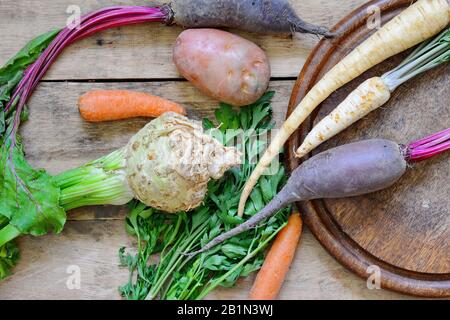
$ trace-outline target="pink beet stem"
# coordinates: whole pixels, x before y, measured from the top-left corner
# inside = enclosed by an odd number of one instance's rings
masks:
[[[411,148],[415,148],[419,146],[423,145],[429,142],[433,141],[437,138],[450,134],[450,128],[448,129],[447,129],[429,136],[425,138],[418,140],[409,144],[409,145]]]
[[[417,149],[426,149],[434,146],[446,141],[450,139],[450,133],[447,134],[441,137],[438,137],[434,140],[425,144],[418,146]]]
[[[18,97],[20,97],[16,107],[16,113],[12,129],[9,134],[14,136],[18,129],[20,122],[20,115],[26,102],[42,78],[53,62],[62,51],[66,47],[76,41],[100,31],[115,27],[147,22],[164,22],[167,17],[163,10],[157,7],[152,8],[141,6],[116,6],[97,11],[83,16],[81,19],[79,27],[71,29],[67,27],[63,29],[43,52],[37,60],[24,71],[23,78],[17,86],[9,102],[5,107],[4,111],[7,112],[12,108]],[[13,138],[10,148],[13,149],[15,144],[15,139]]]
[[[99,16],[85,24],[75,32],[71,34],[61,43],[59,45],[55,52],[50,52],[50,55],[41,68],[39,75],[35,79],[30,89],[33,90],[37,86],[38,82],[43,76],[48,69],[55,58],[67,46],[74,42],[97,32],[114,27],[115,27],[140,23],[152,21],[161,21],[161,16],[159,16],[155,19],[155,15],[143,15],[141,14],[137,17],[131,17],[123,18],[131,13],[124,10],[120,12],[116,11],[115,12],[100,16]],[[104,24],[96,25],[98,23],[102,23]]]
[[[442,153],[450,149],[450,128],[445,130],[414,142],[408,145],[408,160],[416,162],[421,161]]]

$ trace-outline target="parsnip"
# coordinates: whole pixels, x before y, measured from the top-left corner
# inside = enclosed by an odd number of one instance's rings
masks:
[[[388,101],[392,93],[398,86],[414,77],[439,65],[450,60],[450,28],[442,33],[431,41],[427,41],[420,46],[403,62],[396,68],[380,77],[368,79],[355,90],[337,107],[314,127],[305,138],[302,144],[296,152],[296,156],[300,158],[306,155],[322,143],[342,131],[374,110],[380,107]]]
[[[329,71],[308,93],[288,118],[262,157],[243,190],[240,201],[238,212],[239,216],[243,215],[246,201],[252,189],[290,136],[311,113],[314,109],[336,90],[357,77],[375,65],[394,55],[406,50],[435,35],[449,24],[449,12],[450,6],[448,0],[419,0],[389,22],[360,45]]]
[[[381,106],[389,100],[390,96],[390,91],[381,77],[375,77],[365,81],[354,91],[334,110],[310,131],[303,143],[298,149],[296,153],[296,157],[303,157],[314,149],[323,142],[329,139],[337,133],[343,130],[372,111]]]

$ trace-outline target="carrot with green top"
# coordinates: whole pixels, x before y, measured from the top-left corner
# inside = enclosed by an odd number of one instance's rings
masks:
[[[137,117],[149,117],[156,118],[167,112],[174,112],[182,115],[186,115],[186,111],[183,107],[176,103],[162,98],[145,93],[122,90],[95,90],[87,93],[80,97],[78,104],[79,110],[83,119],[90,122],[97,122],[119,120]]]

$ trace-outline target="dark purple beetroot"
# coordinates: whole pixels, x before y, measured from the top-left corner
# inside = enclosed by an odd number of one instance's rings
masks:
[[[382,139],[371,139],[344,145],[320,153],[306,161],[294,171],[285,186],[265,208],[244,223],[229,231],[222,234],[203,247],[200,251],[191,254],[195,255],[208,250],[226,240],[243,232],[255,227],[260,223],[291,203],[298,201],[304,201],[321,198],[339,198],[348,197],[370,193],[386,188],[392,185],[405,173],[407,166],[405,155],[397,143]]]
[[[258,33],[285,33],[298,32],[315,34],[327,36],[332,36],[327,28],[310,24],[300,19],[287,0],[173,0],[169,6],[173,12],[173,17],[172,22],[187,28],[202,28],[206,27],[215,28],[233,28]]]

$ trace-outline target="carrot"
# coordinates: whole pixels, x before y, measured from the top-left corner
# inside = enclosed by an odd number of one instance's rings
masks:
[[[357,77],[372,67],[392,56],[410,48],[436,34],[447,26],[449,22],[449,12],[450,6],[447,0],[419,0],[389,22],[360,45],[329,71],[308,93],[287,119],[260,160],[244,188],[239,204],[238,215],[242,216],[245,208],[245,204],[247,199],[260,177],[278,154],[284,144],[294,131],[299,127],[318,105],[336,90]]]
[[[276,299],[291,265],[299,242],[302,231],[302,220],[300,215],[298,212],[294,212],[289,218],[288,224],[280,232],[277,236],[266,258],[262,267],[257,276],[254,284],[251,290],[249,298],[252,300],[272,300]]]
[[[97,122],[117,120],[138,117],[158,117],[167,112],[175,112],[186,116],[186,110],[181,106],[176,103],[166,100],[162,98],[145,93],[122,90],[95,90],[87,93],[79,98],[78,105],[80,113],[83,119],[90,122]]]

